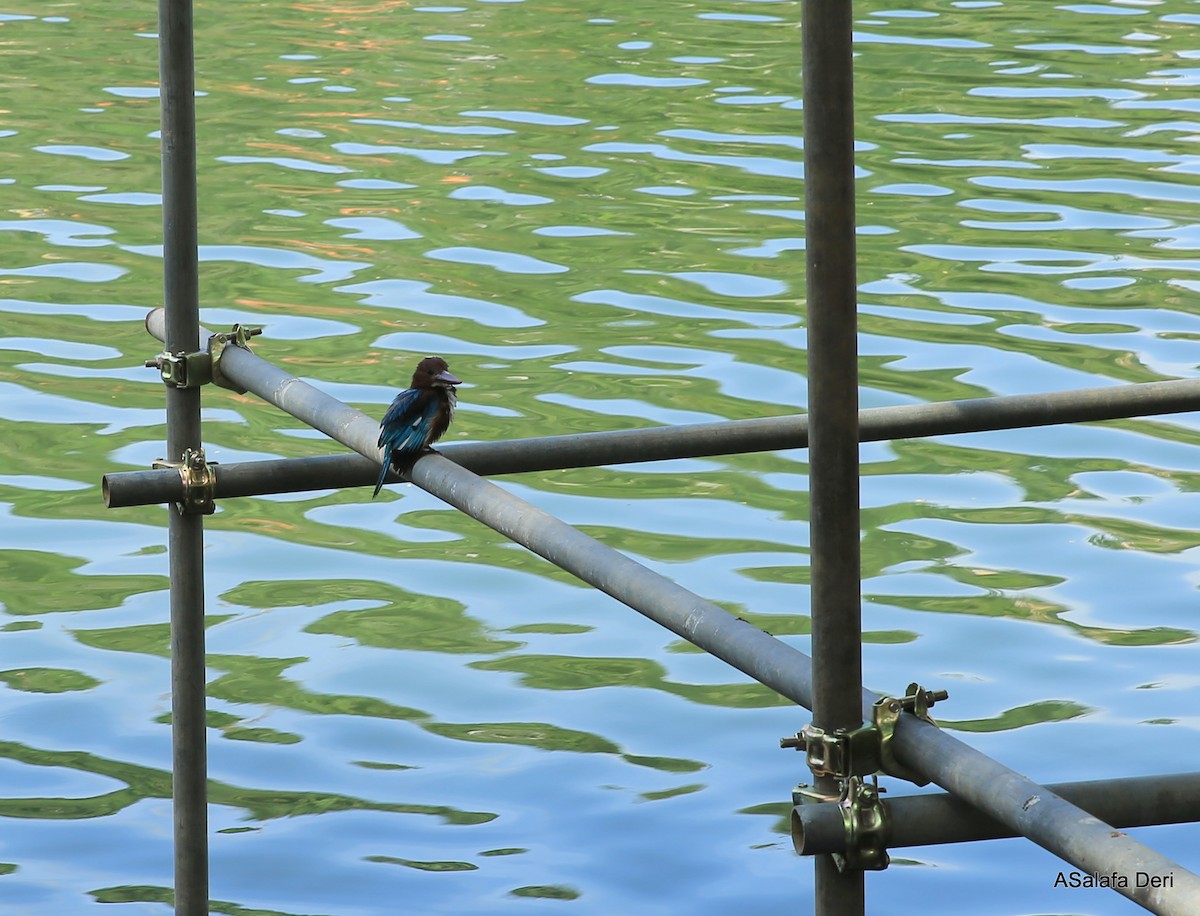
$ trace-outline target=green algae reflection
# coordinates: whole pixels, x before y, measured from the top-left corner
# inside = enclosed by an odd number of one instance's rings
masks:
[[[544,723],[503,722],[499,723],[455,723],[434,721],[428,712],[368,696],[318,693],[306,689],[299,681],[285,676],[287,669],[309,660],[305,657],[271,658],[211,653],[207,658],[208,667],[226,672],[208,683],[208,697],[257,709],[265,705],[320,715],[346,715],[371,718],[411,721],[431,733],[454,740],[527,746],[549,751],[570,751],[582,753],[621,754],[620,746],[600,736]],[[78,641],[98,648],[163,655],[167,653],[168,625],[151,624],[105,630],[76,631]],[[304,736],[259,726],[245,726],[242,719],[230,713],[210,710],[207,719],[209,726],[221,730],[228,739],[277,744],[294,744],[302,741]],[[650,756],[626,756],[627,762],[669,771],[689,771],[703,767],[698,762]],[[169,723],[169,715],[163,715],[158,721]],[[476,665],[487,669],[485,661]]]
[[[165,589],[168,583],[167,577],[154,575],[81,575],[78,570],[84,563],[73,558],[42,551],[7,549],[0,552],[0,601],[9,615],[25,615],[117,608],[133,596]]]
[[[174,892],[172,888],[149,885],[125,885],[113,887],[95,889],[89,892],[97,903],[158,903],[170,908],[174,905]],[[323,916],[323,914],[297,912],[244,906],[232,901],[209,900],[207,912],[224,916]]]
[[[88,690],[98,686],[101,682],[83,673],[66,669],[38,668],[26,668],[0,671],[0,680],[10,688],[33,693],[57,693]]]
[[[685,684],[666,679],[666,669],[656,661],[642,658],[611,658],[525,654],[472,662],[470,666],[483,670],[520,673],[523,686],[551,690],[577,690],[607,687],[634,687],[660,690],[703,705],[737,708],[757,708],[793,704],[767,687],[756,683],[710,684]]]
[[[577,899],[581,896],[579,892],[569,887],[560,885],[539,885],[535,886],[525,886],[516,888],[509,892],[511,896],[547,899],[570,900]]]
[[[365,856],[365,861],[400,865],[422,871],[431,872],[457,872],[478,870],[478,866],[468,862],[450,861],[421,861],[381,855]]]
[[[336,586],[339,602],[368,601],[379,606],[356,610],[335,610],[304,628],[307,633],[342,636],[373,647],[449,653],[491,653],[515,649],[520,643],[490,638],[481,623],[468,615],[464,605],[452,599],[414,593],[387,583],[369,580],[339,579]],[[224,601],[254,608],[318,607],[325,602],[315,598],[327,594],[328,582],[315,580],[249,581],[222,595]]]
[[[147,798],[169,799],[171,795],[171,776],[169,772],[122,761],[118,761],[81,751],[58,751],[35,748],[16,742],[0,741],[0,757],[33,766],[62,767],[107,777],[125,786],[103,795],[80,798],[0,798],[0,816],[52,820],[83,819],[112,815]],[[262,821],[278,818],[346,811],[370,811],[437,816],[450,824],[482,824],[495,819],[497,815],[487,812],[472,812],[440,805],[375,802],[360,798],[335,793],[253,789],[210,780],[208,784],[209,803],[244,809],[250,819]]]
[[[1085,716],[1096,710],[1071,700],[1045,700],[1010,709],[988,719],[962,720],[948,720],[939,716],[938,722],[941,726],[958,731],[973,732],[995,732],[1011,730],[1027,726],[1055,722],[1067,721]]]

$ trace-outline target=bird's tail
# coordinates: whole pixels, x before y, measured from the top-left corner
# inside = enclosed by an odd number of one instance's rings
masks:
[[[372,496],[373,500],[378,494],[383,486],[391,466],[392,448],[385,448],[380,473]]]

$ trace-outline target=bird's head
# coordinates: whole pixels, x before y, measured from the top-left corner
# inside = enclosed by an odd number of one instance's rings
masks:
[[[461,380],[449,372],[448,364],[443,358],[430,356],[421,360],[414,373],[410,387],[417,388],[450,387],[462,384]]]

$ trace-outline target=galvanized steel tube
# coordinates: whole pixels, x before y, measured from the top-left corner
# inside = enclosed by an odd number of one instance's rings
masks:
[[[205,636],[204,628],[203,516],[184,513],[178,504],[169,503],[170,632],[172,709],[172,786],[174,834],[174,905],[178,916],[200,916],[208,913],[208,875]],[[158,0],[159,25],[165,327],[162,337],[169,352],[193,352],[198,348],[199,332],[196,170],[192,8],[190,0]],[[180,462],[185,450],[201,448],[200,389],[166,387],[167,457]]]
[[[814,724],[828,731],[861,725],[861,627],[857,369],[857,320],[853,162],[853,93],[851,59],[851,3],[803,0],[804,111],[809,409],[809,521],[811,550],[812,634],[815,678]]]
[[[814,724],[828,733],[861,725],[858,697],[862,685],[858,429],[857,311],[852,42],[852,2],[802,0],[802,38],[809,419],[809,514]],[[816,858],[816,916],[849,916],[865,912],[863,872],[855,868],[840,872],[830,855]],[[835,776],[818,774],[814,783],[819,791],[836,795],[840,784]]]
[[[485,442],[439,444],[439,451],[454,462],[482,476],[581,467],[803,448],[808,446],[808,416],[790,416]],[[1200,378],[1054,392],[859,410],[859,440],[865,442],[1157,415],[1200,410]],[[216,498],[373,485],[379,470],[376,462],[358,455],[335,455],[222,464],[217,469]],[[103,476],[104,500],[110,508],[155,504],[181,499],[184,491],[178,474],[168,470],[114,472]],[[147,326],[161,338],[163,333],[161,311],[156,311]]]
[[[576,467],[775,450],[807,444],[807,417],[781,417],[490,442],[438,444],[438,450],[451,460],[481,476]],[[225,464],[217,466],[216,498],[375,484],[379,463],[353,454]],[[111,508],[160,503],[183,496],[179,475],[167,470],[114,472],[103,477],[105,504]],[[401,478],[392,473],[388,480],[399,483]]]

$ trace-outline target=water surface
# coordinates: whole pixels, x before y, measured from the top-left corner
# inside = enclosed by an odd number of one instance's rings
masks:
[[[421,355],[440,352],[466,382],[451,440],[483,440],[789,414],[806,406],[803,188],[798,3],[755,0],[652,4],[461,1],[449,5],[201,2],[196,8],[203,321],[263,326],[258,352],[332,394],[378,416]],[[230,500],[206,524],[213,912],[358,916],[399,912],[762,913],[811,908],[812,866],[794,856],[786,827],[791,788],[807,771],[776,744],[809,716],[417,489],[395,487]],[[0,13],[0,603],[3,615],[0,900],[7,913],[167,913],[171,893],[169,678],[164,510],[102,508],[100,474],[147,467],[164,449],[163,399],[141,318],[162,300],[155,8],[78,1]],[[1068,4],[928,0],[904,7],[856,4],[861,404],[871,407],[1195,376],[1200,262],[1196,4],[1175,0]],[[1192,770],[1197,756],[1198,421],[1187,415],[863,446],[864,675],[870,688],[896,693],[912,680],[951,691],[941,723],[1017,770],[1046,782]],[[807,453],[799,451],[520,475],[501,482],[514,492],[807,652]],[[871,913],[1127,913],[1133,905],[1107,892],[1053,889],[1060,862],[1024,841],[897,851],[892,869],[867,881]],[[205,390],[205,445],[220,462],[333,453],[341,448],[252,397]],[[1194,828],[1139,831],[1154,848],[1196,868]]]

